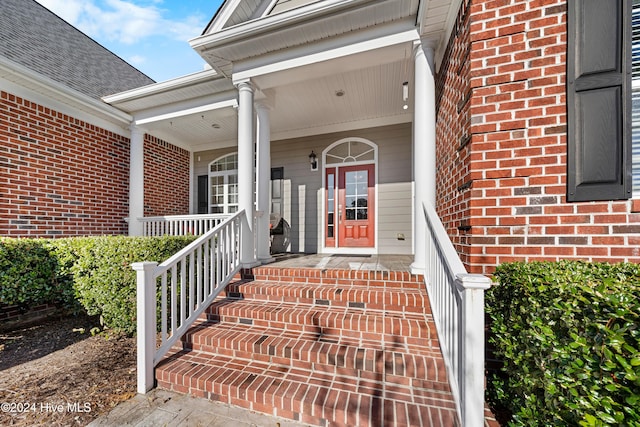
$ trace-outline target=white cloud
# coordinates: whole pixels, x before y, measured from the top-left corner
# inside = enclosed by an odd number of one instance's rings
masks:
[[[37,1],[93,38],[114,41],[126,44],[135,44],[144,39],[155,36],[162,36],[185,42],[189,39],[198,35],[207,22],[204,16],[192,15],[178,20],[164,16],[169,12],[155,5],[140,5],[131,0],[37,0]]]
[[[147,58],[143,56],[139,55],[132,55],[127,58],[127,62],[137,67],[142,65],[147,62]]]

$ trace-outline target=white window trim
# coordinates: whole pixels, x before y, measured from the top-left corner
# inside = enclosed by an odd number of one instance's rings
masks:
[[[320,193],[321,200],[319,213],[318,242],[319,253],[335,254],[374,255],[378,253],[379,247],[379,234],[378,184],[378,173],[379,169],[378,164],[378,145],[371,141],[363,138],[355,137],[347,137],[339,140],[331,144],[322,151],[322,185]],[[326,168],[336,168],[343,166],[369,165],[374,164],[374,187],[375,219],[374,223],[375,233],[374,246],[371,248],[351,248],[327,247],[325,243],[325,237],[327,232],[326,215]],[[367,161],[360,161],[341,163],[331,163],[327,164],[327,153],[337,146],[350,141],[361,142],[371,146],[374,150],[374,159]],[[335,235],[336,245],[339,237],[339,232],[336,225]]]
[[[229,192],[229,188],[228,177],[234,175],[238,178],[238,169],[233,169],[221,171],[211,172],[211,165],[227,157],[235,155],[237,159],[237,152],[233,152],[221,156],[212,161],[208,165],[208,176],[209,178],[207,192],[207,201],[208,211],[210,212],[213,205],[211,202],[211,189],[212,185],[211,178],[215,176],[216,177],[224,176],[224,181],[223,183],[224,187],[223,202],[223,214],[229,214],[229,207],[230,205],[228,201]],[[238,208],[238,202],[234,205]]]

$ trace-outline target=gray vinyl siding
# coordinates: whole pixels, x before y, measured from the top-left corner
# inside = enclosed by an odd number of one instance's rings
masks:
[[[312,150],[320,157],[325,143],[322,137],[314,136],[301,139],[292,139],[280,141],[273,141],[271,147],[271,167],[284,167],[284,209],[283,216],[290,226],[291,252],[299,252],[314,253],[318,252],[318,226],[322,204],[319,194],[322,184],[322,167],[320,163],[317,171],[311,171],[308,157]]]
[[[276,141],[271,142],[271,168],[284,167],[284,218],[290,226],[290,241],[289,252],[317,253],[321,246],[322,230],[322,191],[323,175],[322,152],[330,145],[339,140],[350,137],[357,137],[367,139],[378,146],[377,190],[377,245],[379,254],[412,254],[412,197],[411,124],[397,125]],[[194,153],[194,176],[207,174],[207,164],[222,155],[235,151],[235,147]],[[312,150],[318,155],[319,164],[317,171],[311,171],[308,158]],[[404,241],[398,238],[404,235]]]

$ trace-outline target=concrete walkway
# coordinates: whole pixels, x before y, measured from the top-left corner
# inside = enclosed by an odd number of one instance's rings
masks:
[[[103,426],[132,426],[141,427],[145,426],[154,427],[160,426],[201,427],[302,427],[306,425],[277,417],[265,415],[241,408],[222,403],[157,389],[154,389],[146,395],[137,395],[133,398],[116,406],[111,412],[96,419],[88,425],[92,427]]]

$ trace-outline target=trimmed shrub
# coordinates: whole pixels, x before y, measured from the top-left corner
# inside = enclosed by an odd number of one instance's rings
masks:
[[[73,273],[75,294],[90,315],[100,315],[103,325],[118,332],[134,334],[136,326],[136,274],[131,267],[133,262],[150,261],[162,262],[193,241],[197,237],[174,237],[170,236],[158,237],[143,237],[110,236],[70,239],[54,244],[58,245],[58,255],[61,259],[61,271]]]
[[[607,425],[640,425],[640,266],[635,264],[613,264],[563,261],[559,262],[508,263],[497,267],[495,278],[499,285],[492,287],[486,294],[486,310],[490,320],[490,343],[496,348],[496,356],[504,362],[501,372],[489,376],[487,386],[488,400],[499,413],[503,410],[511,414],[509,426],[560,425],[600,426]]]
[[[34,305],[49,303],[77,309],[79,302],[89,315],[100,315],[103,325],[118,332],[135,333],[136,319],[136,274],[131,267],[133,262],[148,261],[162,262],[196,239],[196,237],[148,237],[102,236],[98,237],[80,237],[57,239],[22,239],[0,238],[0,305],[17,305],[25,310]]]
[[[41,239],[22,239],[0,238],[0,304],[7,305],[16,305],[24,309],[34,305],[45,304],[69,305],[73,303],[74,297],[71,282],[57,277],[58,261]]]

